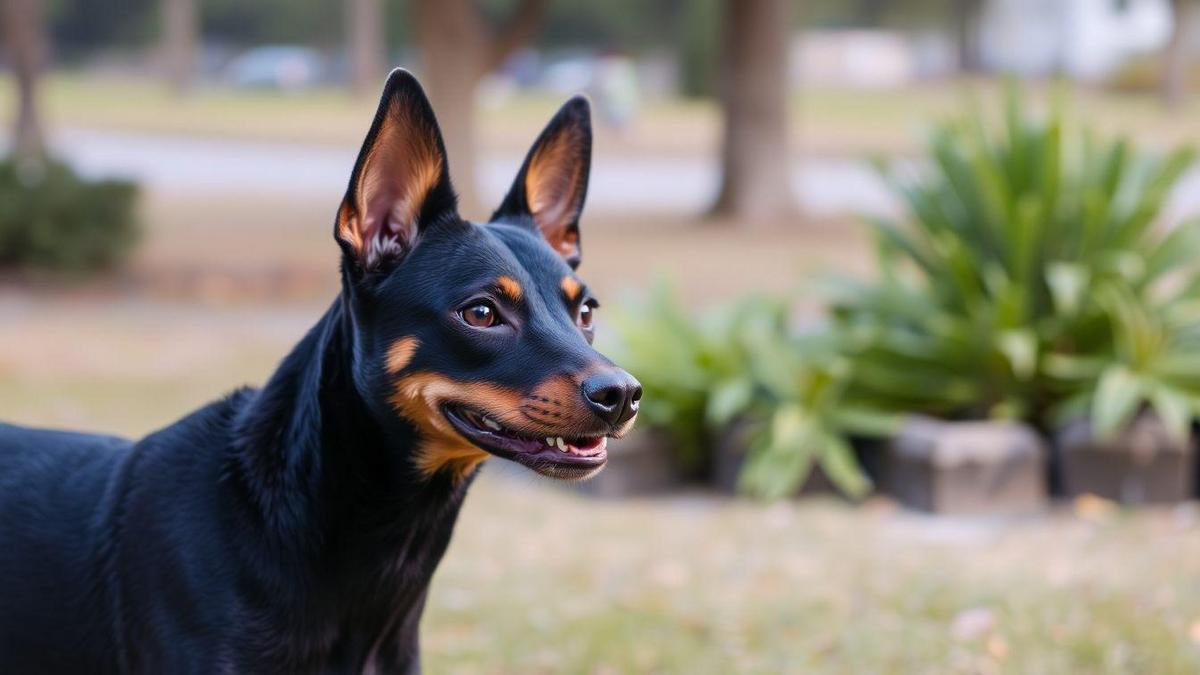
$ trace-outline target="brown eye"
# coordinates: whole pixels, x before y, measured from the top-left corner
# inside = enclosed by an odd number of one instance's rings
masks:
[[[578,323],[583,329],[591,329],[593,323],[595,306],[584,304],[579,308]]]
[[[468,325],[479,328],[487,328],[495,326],[499,323],[497,313],[494,307],[490,303],[481,302],[460,311],[460,316]]]

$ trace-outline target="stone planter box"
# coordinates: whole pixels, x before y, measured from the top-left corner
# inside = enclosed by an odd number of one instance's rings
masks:
[[[1047,499],[1045,472],[1047,449],[1041,437],[1030,426],[1016,422],[984,421],[950,422],[915,416],[909,420],[888,446],[881,473],[883,490],[907,507],[942,514],[972,514],[1017,515],[1035,513],[1045,508]]]
[[[724,494],[731,495],[737,494],[737,485],[738,477],[746,459],[750,439],[748,426],[744,422],[734,421],[713,442],[710,470],[710,483],[715,489]]]
[[[602,497],[642,496],[665,493],[678,488],[684,481],[675,459],[671,441],[665,434],[651,430],[639,430],[622,439],[610,441],[608,447],[608,460],[604,469],[596,477],[577,484],[580,491],[586,494]]]
[[[1089,419],[1079,419],[1066,426],[1056,437],[1064,496],[1071,497],[1090,494],[1129,505],[1179,502],[1191,498],[1196,450],[1194,439],[1181,440],[1172,437],[1153,413],[1142,413],[1121,433],[1108,441],[1093,438]]]
[[[735,422],[715,441],[712,453],[710,483],[719,492],[729,495],[738,495],[738,478],[747,456],[749,441],[749,427],[743,422]],[[812,469],[807,478],[796,491],[796,496],[823,495],[837,495],[841,494],[819,465],[815,465]]]

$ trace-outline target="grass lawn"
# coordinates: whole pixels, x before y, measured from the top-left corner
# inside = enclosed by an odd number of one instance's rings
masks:
[[[597,501],[576,496],[542,480],[490,465],[470,496],[447,558],[436,577],[422,636],[430,672],[925,673],[1186,673],[1200,670],[1200,519],[1197,508],[1123,513],[1088,501],[1041,518],[1012,522],[934,519],[903,513],[882,499],[858,507],[820,499],[767,506],[695,495],[655,500]],[[83,293],[47,296],[8,289],[0,294],[0,417],[16,423],[56,424],[139,436],[242,382],[260,382],[320,311],[321,305],[250,304],[197,306]]]
[[[176,98],[154,81],[90,77],[60,73],[47,78],[43,99],[51,125],[186,134],[289,142],[358,145],[376,102],[370,98],[356,99],[340,90],[318,90],[295,93],[239,91],[222,88],[203,88],[184,98]],[[983,109],[997,109],[999,83],[989,82],[931,82],[899,90],[865,91],[819,88],[799,90],[793,98],[794,151],[838,155],[905,153],[915,150],[921,128],[934,118],[961,108],[968,95],[977,97]],[[718,145],[719,113],[712,101],[649,100],[631,126],[621,130],[597,124],[598,150],[608,154],[711,155]],[[1195,116],[1200,110],[1200,99],[1174,113],[1165,112],[1154,95],[1119,93],[1081,86],[1064,89],[1069,110],[1101,129],[1130,134],[1153,146],[1196,141]],[[481,146],[487,150],[522,153],[561,101],[559,96],[521,95],[482,103],[479,118]],[[0,122],[12,116],[11,87],[0,88]],[[1055,88],[1043,84],[1033,87],[1044,101]]]
[[[901,512],[880,498],[857,507],[822,499],[766,506],[693,494],[657,500],[595,501],[490,465],[468,501],[448,556],[436,577],[423,631],[426,665],[431,672],[926,673],[1188,673],[1200,671],[1200,518],[1196,506],[1126,513],[1086,501],[1039,518],[1013,522],[931,519]],[[242,383],[260,383],[320,313],[336,289],[336,252],[329,230],[334,204],[225,195],[153,195],[144,204],[150,233],[128,273],[88,287],[50,290],[0,284],[0,420],[141,435]],[[746,232],[662,218],[587,222],[584,276],[613,307],[623,289],[643,287],[668,274],[698,305],[753,289],[791,289],[806,270],[822,266],[865,270],[863,238],[843,221]],[[209,91],[178,103],[152,88],[55,78],[46,95],[56,123],[356,144],[370,106],[330,93],[243,96]],[[902,147],[914,120],[954,102],[952,88],[926,91],[801,97],[797,114],[807,129],[830,129],[830,150]],[[629,147],[696,153],[712,141],[716,113],[700,104],[662,104],[635,133]],[[1149,129],[1158,140],[1184,135],[1186,124],[1166,119],[1146,102],[1086,93],[1104,103],[1095,114],[1113,127]],[[485,123],[492,147],[503,147],[505,124],[525,144],[554,102],[518,101]],[[644,140],[682,111],[689,113],[677,138]]]
[[[1025,522],[947,521],[898,512],[881,500],[859,508],[822,500],[764,506],[702,497],[601,503],[558,492],[530,479],[492,480],[486,474],[468,501],[454,544],[435,581],[424,637],[430,668],[436,672],[907,673],[1186,673],[1200,670],[1200,561],[1200,532],[1195,511],[1079,516],[1067,511]]]

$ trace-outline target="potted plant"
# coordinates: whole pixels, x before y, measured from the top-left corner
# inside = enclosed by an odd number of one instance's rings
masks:
[[[747,366],[759,395],[747,399],[738,406],[722,406],[710,411],[710,423],[726,428],[714,450],[714,482],[725,491],[735,490],[761,498],[774,499],[809,491],[832,489],[851,498],[863,497],[872,485],[860,466],[849,438],[853,436],[874,437],[885,436],[895,429],[896,418],[860,405],[846,395],[853,364],[839,354],[836,335],[825,328],[794,337],[784,333],[768,334],[756,344]]]
[[[1137,154],[1124,140],[1104,141],[1067,127],[1059,107],[1043,118],[1023,113],[1027,106],[1015,90],[1006,99],[1004,121],[992,132],[979,112],[936,126],[928,145],[929,166],[905,175],[906,168],[881,167],[907,208],[903,218],[869,221],[877,244],[878,279],[869,282],[835,277],[824,284],[847,357],[856,364],[850,389],[856,399],[881,409],[928,415],[947,421],[1009,420],[1041,430],[1057,429],[1068,400],[1084,400],[1102,388],[1095,367],[1119,351],[1119,335],[1110,296],[1124,294],[1136,303],[1151,304],[1164,280],[1196,268],[1196,230],[1191,222],[1169,231],[1156,222],[1167,195],[1194,158],[1191,150],[1178,150],[1156,160]],[[1194,398],[1168,396],[1173,423],[1192,417]],[[961,434],[951,424],[922,428],[922,434]],[[1018,444],[997,444],[1014,452],[1005,462],[1032,455]],[[1178,298],[1196,298],[1197,284],[1185,282]],[[894,445],[888,461],[915,461]],[[989,472],[965,472],[977,480]]]
[[[1196,450],[1191,424],[1200,410],[1200,306],[1191,287],[1200,288],[1200,276],[1155,300],[1140,299],[1122,287],[1104,289],[1098,299],[1109,315],[1113,340],[1106,351],[1078,356],[1059,354],[1047,362],[1047,370],[1058,377],[1069,395],[1060,407],[1059,415],[1064,421],[1056,437],[1064,495],[1092,494],[1129,504],[1176,502],[1191,498]],[[1196,247],[1180,250],[1180,254],[1200,255]]]
[[[722,491],[741,491],[762,498],[777,498],[796,492],[815,468],[836,488],[851,496],[861,496],[869,486],[845,438],[846,433],[865,430],[875,434],[884,422],[853,406],[842,395],[848,363],[837,357],[834,337],[825,331],[795,336],[786,299],[755,295],[699,313],[689,314],[668,287],[660,286],[650,298],[618,317],[617,354],[641,380],[645,391],[642,426],[654,434],[662,448],[671,448],[674,464],[691,477],[707,476]],[[636,471],[639,464],[611,456],[617,475],[624,471],[623,464]]]
[[[714,385],[732,365],[714,334],[714,322],[701,320],[686,311],[668,285],[660,283],[646,299],[629,302],[613,319],[614,331],[599,336],[606,343],[604,350],[612,354],[641,381],[644,390],[643,403],[637,427],[630,438],[612,442],[606,470],[581,487],[586,492],[615,496],[665,491],[686,482],[700,479],[708,470],[710,444],[705,420]]]

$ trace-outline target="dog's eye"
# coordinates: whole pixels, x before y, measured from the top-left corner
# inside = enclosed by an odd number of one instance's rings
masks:
[[[497,325],[499,322],[498,314],[495,308],[490,303],[484,302],[479,302],[460,311],[460,315],[464,322],[471,326],[479,328],[488,328]]]
[[[590,330],[593,325],[594,317],[596,308],[595,304],[589,302],[580,306],[577,320],[580,327],[586,330]]]

